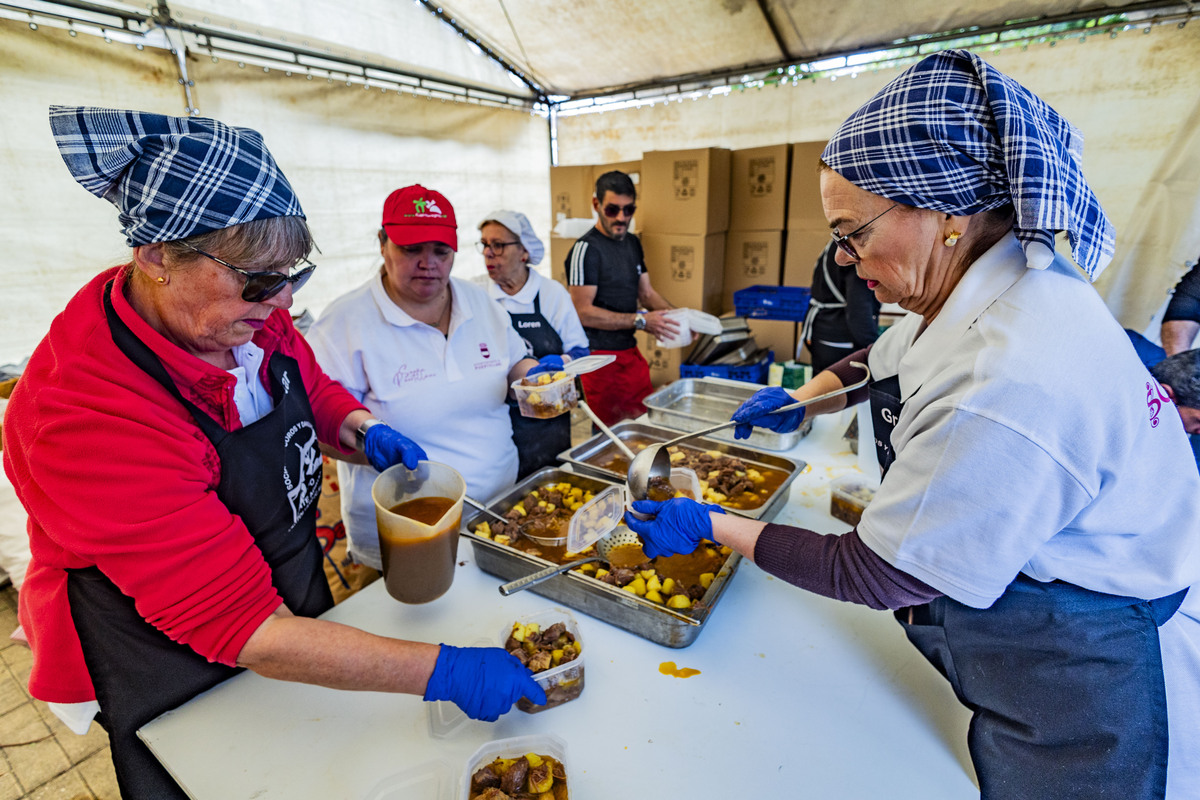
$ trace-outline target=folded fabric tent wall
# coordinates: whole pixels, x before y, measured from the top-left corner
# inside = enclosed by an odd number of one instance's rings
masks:
[[[473,241],[475,220],[495,206],[523,210],[548,242],[551,223],[548,125],[544,116],[450,101],[419,99],[342,80],[316,79],[208,55],[193,47],[186,62],[199,112],[262,131],[300,195],[322,250],[319,269],[295,306],[319,312],[334,296],[368,277],[379,263],[374,235],[381,199],[396,186],[418,181],[447,193],[458,210],[463,244]],[[1085,132],[1085,169],[1118,229],[1117,258],[1098,286],[1124,324],[1139,327],[1200,248],[1197,204],[1200,128],[1190,123],[1200,105],[1193,86],[1200,62],[1200,26],[1172,24],[1086,39],[1043,42],[985,53],[985,57],[1044,96]],[[74,291],[100,268],[128,258],[112,211],[70,180],[51,143],[44,115],[50,103],[80,103],[184,114],[185,99],[172,55],[43,26],[36,30],[11,14],[0,22],[0,134],[0,227],[11,246],[0,301],[0,364],[25,358]],[[753,4],[714,4],[702,11],[664,0],[630,9],[612,22],[628,35],[616,40],[590,22],[612,5],[583,0],[560,9],[523,0],[505,3],[513,24],[498,20],[491,5],[460,0],[458,21],[520,59],[537,80],[568,92],[645,76],[681,74],[724,60],[754,61],[781,57]],[[558,159],[566,165],[637,160],[645,151],[710,147],[741,148],[827,138],[840,121],[896,73],[890,68],[776,88],[736,90],[706,99],[556,119]],[[193,9],[170,6],[177,18],[199,24],[217,13],[239,16],[238,31],[285,27],[287,40],[371,51],[468,83],[518,90],[517,82],[421,5],[365,0],[345,9],[304,2],[280,18],[277,4],[193,0]],[[911,2],[903,15],[870,14],[866,0],[835,4],[769,0],[764,7],[793,24],[776,32],[791,53],[845,51],[869,42],[911,33],[904,24],[938,25],[1012,12],[1017,4]],[[481,275],[482,259],[467,246],[457,258],[456,275]],[[633,25],[635,18],[675,18],[673,26]],[[1043,2],[1060,10],[1081,4]],[[707,46],[714,34],[724,45]]]

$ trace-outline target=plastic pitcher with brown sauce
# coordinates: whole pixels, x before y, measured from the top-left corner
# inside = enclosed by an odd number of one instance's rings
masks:
[[[435,600],[448,590],[454,577],[465,486],[465,482],[457,471],[444,464],[422,460],[414,471],[400,465],[393,466],[379,475],[372,488],[377,520],[385,586],[390,595],[401,602],[417,604]]]

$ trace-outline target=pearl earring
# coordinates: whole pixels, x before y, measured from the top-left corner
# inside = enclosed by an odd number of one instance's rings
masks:
[[[945,246],[950,247],[954,247],[961,236],[961,233],[957,232],[952,232],[945,238],[944,242]]]

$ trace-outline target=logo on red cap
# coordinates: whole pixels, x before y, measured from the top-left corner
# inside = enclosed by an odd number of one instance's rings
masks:
[[[437,204],[436,200],[431,198],[416,198],[413,200],[414,208],[414,213],[418,215],[429,215],[444,216],[444,213]]]

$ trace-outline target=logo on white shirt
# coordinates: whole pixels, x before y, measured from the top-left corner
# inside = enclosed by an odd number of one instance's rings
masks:
[[[1146,382],[1147,396],[1147,404],[1150,415],[1151,428],[1156,428],[1159,423],[1159,414],[1163,406],[1172,402],[1170,397],[1156,381]]]
[[[406,364],[402,364],[397,370],[392,379],[393,384],[401,388],[407,384],[423,382],[436,377],[436,373],[430,370],[420,367],[409,369]]]
[[[487,359],[491,357],[491,355],[486,342],[480,342],[479,345],[480,352],[483,358]]]

